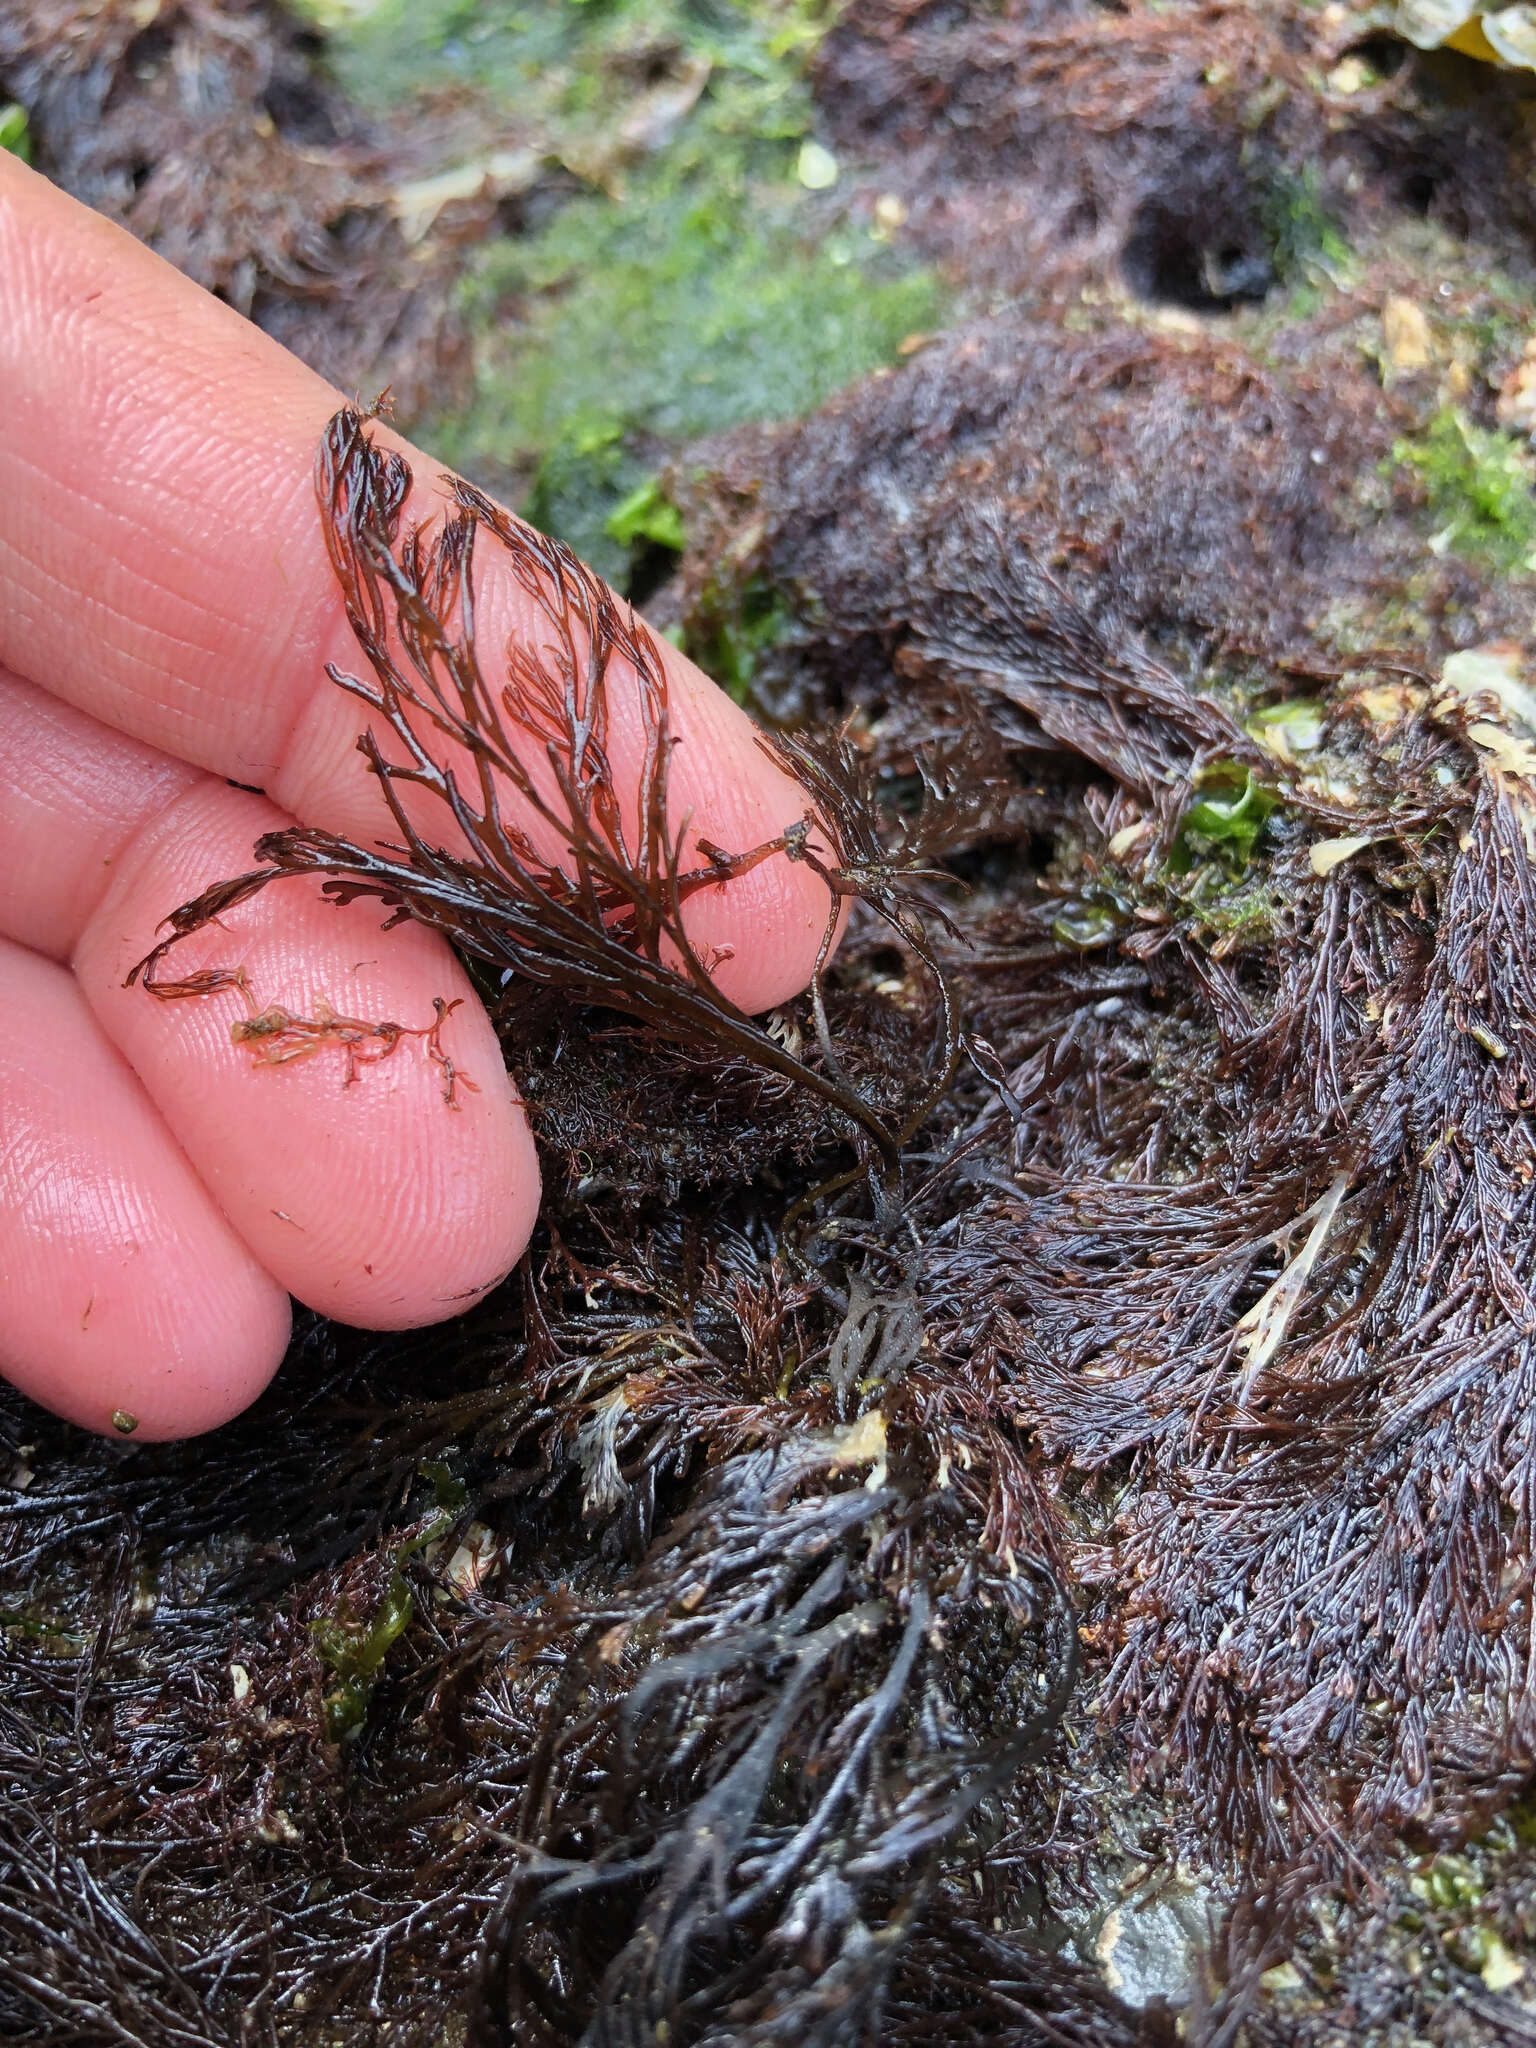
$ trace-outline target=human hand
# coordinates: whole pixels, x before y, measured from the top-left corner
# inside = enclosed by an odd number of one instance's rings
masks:
[[[379,1330],[429,1324],[464,1309],[502,1279],[524,1247],[538,1207],[538,1168],[526,1120],[486,1015],[447,945],[415,924],[383,934],[376,904],[329,905],[309,883],[288,883],[232,914],[238,958],[261,1005],[426,1026],[439,999],[462,1002],[443,1026],[442,1047],[476,1086],[445,1107],[441,1069],[413,1038],[347,1084],[343,1049],[269,1065],[231,1041],[239,994],[162,1004],[123,984],[170,909],[251,864],[255,838],[296,819],[372,844],[390,825],[358,750],[359,707],[324,678],[325,662],[357,666],[312,496],[313,451],[339,396],[263,334],[2,151],[0,155],[0,988],[0,1372],[42,1404],[95,1430],[166,1439],[209,1429],[244,1408],[274,1373],[289,1337],[289,1294],[343,1321]],[[669,801],[698,837],[735,849],[770,840],[803,811],[803,792],[759,750],[750,721],[682,656],[665,647],[675,751]],[[692,899],[688,929],[725,993],[749,1011],[782,1001],[808,980],[827,914],[825,887],[780,856]],[[489,651],[529,628],[527,602],[488,561],[478,587],[479,639]],[[444,502],[430,460],[416,456],[411,513],[427,517]],[[616,677],[614,754],[640,737]]]

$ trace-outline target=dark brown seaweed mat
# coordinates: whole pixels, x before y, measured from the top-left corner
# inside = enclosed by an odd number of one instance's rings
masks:
[[[917,240],[990,287],[1037,297],[1119,277],[1144,297],[1210,313],[1265,296],[1295,253],[1277,216],[1299,192],[1323,198],[1354,228],[1379,228],[1398,211],[1431,217],[1464,239],[1498,246],[1531,232],[1529,81],[1445,51],[1423,60],[1382,31],[1392,11],[1279,0],[1177,0],[1166,6],[1081,0],[1007,0],[981,7],[946,0],[851,0],[818,53],[818,90],[833,136],[852,153],[880,164],[887,186],[909,198]],[[1365,88],[1336,70],[1352,54],[1372,67]]]
[[[438,233],[412,248],[390,204],[391,189],[411,167],[411,150],[372,128],[324,74],[321,36],[277,0],[178,0],[141,7],[130,0],[9,0],[0,10],[0,95],[26,106],[35,165],[75,196],[125,226],[187,274],[250,317],[322,374],[343,385],[391,386],[403,417],[452,400],[468,373],[468,345],[452,294],[460,266],[454,243],[487,225],[486,207],[451,207]]]
[[[1521,693],[1448,688],[1446,657],[1496,640],[1527,656],[1533,580],[1425,547],[1432,526],[1391,451],[1437,404],[1431,380],[1382,376],[1359,342],[1417,271],[1389,237],[1424,214],[1530,279],[1520,186],[1519,88],[1412,60],[1344,107],[1318,83],[1367,30],[1313,9],[891,6],[856,0],[819,58],[833,138],[889,191],[908,167],[915,233],[984,280],[1041,272],[1051,291],[932,343],[801,423],[693,449],[671,477],[689,547],[664,606],[703,651],[756,623],[754,696],[838,829],[852,926],[820,992],[759,1023],[714,1000],[682,947],[681,907],[749,848],[682,856],[664,832],[666,696],[646,627],[466,486],[452,527],[415,548],[397,522],[403,480],[343,415],[326,444],[321,503],[360,641],[359,721],[400,730],[436,701],[454,733],[552,764],[531,792],[566,818],[561,873],[439,781],[479,840],[473,861],[441,855],[406,799],[394,856],[297,831],[187,926],[286,870],[447,928],[478,963],[543,1140],[550,1196],[531,1254],[499,1296],[443,1330],[378,1340],[306,1320],[277,1386],[231,1429],[180,1449],[89,1442],[7,1395],[0,1519],[0,2039],[94,2043],[866,2044],[1483,2043],[1536,2039],[1536,2020],[1487,1945],[1536,1946],[1531,1608],[1536,1507],[1536,760]],[[1274,255],[1267,192],[1310,163],[1363,245],[1352,279],[1265,331],[1211,307],[1137,313],[1188,269],[1136,274],[1151,195],[1195,193]],[[556,659],[505,708],[461,626],[473,550],[503,549],[547,605]],[[1186,2009],[1105,1988],[1102,1918],[1147,1890],[1199,1899]],[[641,676],[654,750],[634,793],[616,791],[585,739],[607,660]],[[1499,342],[1464,404],[1490,418]]]

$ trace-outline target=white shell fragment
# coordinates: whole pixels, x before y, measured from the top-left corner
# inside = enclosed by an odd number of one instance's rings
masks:
[[[1392,26],[1407,40],[1424,50],[1447,46],[1516,68],[1536,69],[1536,6],[1521,4],[1492,9],[1466,5],[1466,0],[1398,0]]]

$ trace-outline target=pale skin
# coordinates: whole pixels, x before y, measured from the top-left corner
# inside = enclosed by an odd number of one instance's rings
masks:
[[[377,905],[332,906],[306,881],[270,889],[174,955],[176,974],[225,966],[244,974],[206,996],[162,1003],[123,983],[169,909],[251,864],[255,837],[296,819],[369,841],[386,831],[377,792],[356,750],[358,705],[324,679],[327,660],[354,669],[358,659],[326,559],[310,483],[315,446],[340,394],[136,243],[0,151],[0,843],[0,1373],[42,1404],[90,1429],[161,1440],[211,1429],[246,1407],[274,1374],[289,1339],[291,1297],[365,1329],[428,1326],[479,1300],[515,1265],[536,1220],[540,1176],[529,1126],[485,1012],[449,948],[420,926],[382,933]],[[670,798],[697,837],[733,849],[771,840],[804,811],[801,792],[758,748],[750,722],[696,668],[666,648],[676,753]],[[828,910],[823,884],[779,856],[693,899],[689,931],[727,994],[752,1011],[784,1001],[808,980]],[[530,629],[519,599],[487,561],[479,593],[483,647]],[[441,497],[431,456],[413,454],[416,517],[430,517]],[[627,727],[617,678],[614,753],[622,770]]]

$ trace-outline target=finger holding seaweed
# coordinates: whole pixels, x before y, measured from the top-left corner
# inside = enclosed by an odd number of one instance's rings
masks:
[[[268,895],[264,876],[214,893],[218,920],[181,933],[171,953],[152,960],[150,920],[159,907],[246,863],[260,833],[290,823],[265,799],[205,783],[123,861],[77,969],[109,1031],[239,1233],[290,1293],[364,1327],[439,1320],[458,1299],[499,1281],[520,1253],[537,1214],[540,1173],[524,1110],[506,1074],[495,1032],[462,966],[429,931],[406,928],[382,943],[370,906],[336,909],[309,883]],[[137,961],[137,985],[122,985]]]
[[[773,838],[736,852],[700,838],[689,856],[690,817],[676,818],[668,796],[675,747],[666,663],[647,627],[562,545],[512,519],[468,484],[452,484],[453,508],[432,534],[403,520],[412,475],[403,457],[378,446],[364,417],[350,408],[335,416],[321,445],[316,478],[328,548],[368,676],[331,669],[332,680],[374,714],[358,745],[383,794],[398,840],[371,848],[314,827],[264,834],[255,851],[267,866],[218,885],[168,918],[169,933],[131,975],[159,995],[202,993],[204,985],[163,975],[169,951],[281,876],[315,875],[338,905],[373,898],[389,912],[385,928],[408,918],[430,926],[513,983],[541,984],[631,1015],[666,1037],[734,1053],[820,1095],[893,1172],[906,1132],[891,1128],[839,1063],[827,1022],[822,983],[846,896],[868,900],[943,984],[915,907],[920,864],[883,848],[855,751],[844,742],[824,757],[805,745],[780,747],[779,759],[810,787],[805,805]],[[688,906],[776,856],[808,865],[827,888],[828,912],[811,986],[821,1062],[810,1064],[731,1001],[718,984],[719,955],[694,940]],[[476,554],[489,546],[538,619],[538,637],[510,643],[500,679],[488,676],[477,641]],[[631,784],[615,769],[613,678],[621,673],[643,737]],[[959,1035],[946,999],[941,1076],[953,1070]],[[828,838],[846,839],[852,858],[834,852]]]

